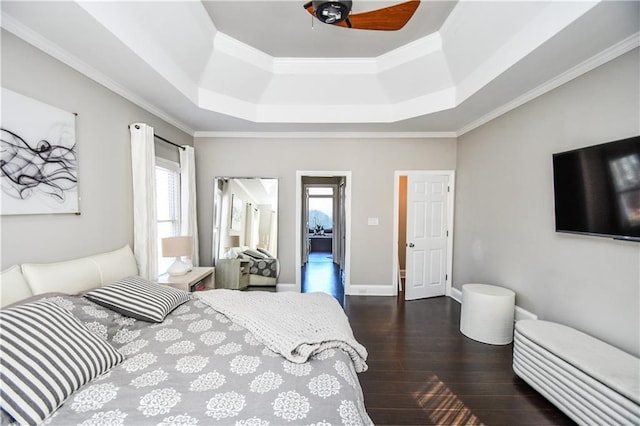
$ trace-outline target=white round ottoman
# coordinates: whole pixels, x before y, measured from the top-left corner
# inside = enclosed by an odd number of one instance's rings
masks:
[[[483,284],[464,284],[462,288],[462,301],[460,325],[460,331],[467,337],[480,342],[496,345],[502,345],[512,343],[513,337],[515,298],[515,292],[501,287]]]

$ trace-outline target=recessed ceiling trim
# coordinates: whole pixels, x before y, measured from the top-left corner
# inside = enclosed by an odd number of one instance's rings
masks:
[[[423,114],[427,114],[444,110],[457,106],[456,100],[457,90],[455,87],[449,87],[442,90],[415,97],[411,99],[398,103],[394,111],[393,121],[398,121],[414,117]]]
[[[530,101],[610,61],[636,48],[640,47],[640,33],[636,33],[572,68],[528,92],[507,103],[474,121],[457,130],[457,135],[461,136]]]
[[[274,58],[273,74],[280,74],[315,75],[342,75],[365,74],[378,74],[378,61],[374,58]]]
[[[237,98],[206,89],[199,89],[198,106],[205,109],[212,111],[231,115],[235,117],[255,122],[258,121],[257,107],[256,103],[241,100]]]
[[[476,66],[462,81],[457,82],[456,86],[458,91],[456,101],[459,105],[514,64],[518,62],[597,4],[597,2],[570,2],[559,4],[551,4],[545,7],[528,24],[481,63]]]
[[[201,102],[197,105],[202,108],[214,107],[213,111],[260,123],[282,122],[297,123],[356,123],[360,122],[389,123],[454,108],[460,104],[594,6],[598,2],[579,2],[566,5],[547,3],[533,6],[535,13],[530,16],[525,13],[528,9],[512,8],[511,13],[518,24],[506,34],[497,30],[493,37],[478,35],[478,44],[485,40],[487,55],[474,57],[472,61],[465,61],[463,55],[452,61],[445,47],[470,43],[460,38],[470,35],[468,31],[457,30],[455,25],[446,27],[446,31],[423,37],[375,58],[274,58],[219,31],[216,35],[215,46],[238,62],[221,66],[222,57],[210,63],[220,77],[231,81],[244,73],[239,67],[253,65],[271,73],[273,78],[265,83],[265,96],[252,107],[241,108],[242,104],[247,101],[240,93],[234,95],[232,86],[225,86],[224,93],[216,98],[222,102]],[[357,100],[359,105],[334,103],[334,99],[301,89],[300,78],[314,75],[316,82],[324,76],[331,76],[326,87],[341,94],[340,98]],[[429,78],[449,82],[447,86],[419,85],[403,78],[383,78],[382,73],[404,66],[415,69],[417,78]],[[381,98],[374,95],[381,87],[385,93],[404,93],[412,96],[383,106]],[[456,17],[479,13],[473,5],[458,3],[452,13]],[[206,74],[216,75],[213,68],[207,68]],[[269,90],[276,83],[279,90]],[[208,87],[214,97],[216,89]],[[372,81],[369,76],[377,76],[377,81]],[[442,60],[436,60],[434,54],[441,56]],[[225,105],[224,99],[229,100],[229,106]],[[406,90],[409,85],[413,86],[411,91]]]
[[[218,50],[223,53],[264,70],[264,71],[273,72],[274,68],[274,58],[258,49],[255,48],[225,34],[220,31],[216,31],[214,42],[214,50]]]
[[[384,66],[383,61],[389,59],[387,66],[394,70],[385,75],[381,74],[378,75],[378,83],[375,82],[375,73],[366,74],[366,78],[370,80],[369,83],[376,85],[379,92],[374,96],[370,95],[371,91],[364,92],[366,84],[359,84],[357,73],[348,75],[344,73],[344,78],[338,81],[342,87],[339,93],[347,93],[340,98],[329,99],[325,95],[322,100],[325,105],[315,103],[316,110],[306,110],[316,112],[328,108],[333,108],[333,103],[344,101],[350,104],[354,108],[361,108],[361,105],[352,105],[364,100],[349,95],[351,94],[366,95],[363,103],[376,106],[384,104],[384,95],[392,99],[392,103],[387,105],[389,107],[387,113],[392,117],[402,117],[403,108],[410,109],[410,107],[424,107],[424,100],[419,95],[433,91],[440,90],[444,87],[448,87],[450,91],[456,91],[455,103],[453,101],[453,107],[459,105],[467,90],[471,90],[471,86],[478,86],[482,87],[486,86],[486,82],[482,82],[484,79],[477,75],[467,81],[464,80],[474,73],[480,71],[478,67],[468,63],[465,66],[464,61],[457,63],[467,69],[463,74],[457,74],[459,80],[446,82],[441,81],[436,84],[424,84],[420,85],[425,90],[417,90],[409,83],[423,82],[427,81],[434,82],[434,74],[430,73],[435,67],[431,66],[431,61],[439,56],[430,56],[428,60],[423,60],[425,51],[421,51],[419,47],[412,49],[413,45],[417,46],[426,41],[421,39],[414,42],[374,58],[366,58],[362,61],[358,62],[362,66],[362,70],[367,70],[369,73],[371,69],[370,63],[376,61],[379,74]],[[57,38],[53,37],[54,42],[25,26],[30,31],[34,33],[36,37],[25,35],[26,31],[12,30],[9,28],[11,25],[10,20],[15,19],[5,15],[3,10],[2,15],[3,19],[0,23],[1,26],[21,38],[61,61],[111,90],[119,95],[163,119],[169,123],[192,135],[200,134],[182,123],[178,122],[172,117],[153,105],[135,95],[136,91],[136,87],[124,88],[119,84],[97,71],[98,68],[92,68],[100,62],[91,63],[93,62],[86,63],[67,51],[59,47],[66,45],[62,42],[65,38]],[[271,85],[273,79],[279,75],[284,78],[288,78],[290,76],[277,73],[276,69],[280,65],[276,65],[277,59],[247,45],[243,47],[238,45],[235,39],[228,40],[228,45],[224,39],[226,35],[220,32],[212,33],[211,42],[207,48],[202,51],[209,50],[213,53],[217,51],[223,56],[227,56],[223,60],[223,64],[227,65],[226,74],[222,75],[223,79],[235,78],[240,88],[244,84],[249,80],[253,80],[250,75],[247,79],[247,73],[243,73],[244,68],[233,68],[229,65],[237,66],[236,61],[247,67],[262,62],[258,67],[264,75],[263,81],[259,84]],[[469,123],[469,120],[472,116],[465,120],[448,120],[451,124],[441,127],[446,129],[457,127],[453,123],[457,121],[459,126],[464,126],[453,132],[449,132],[455,137],[463,134],[511,110],[548,91],[553,89],[579,75],[590,70],[607,61],[634,48],[638,48],[638,33],[624,41],[629,43],[620,43],[620,53],[613,52],[610,57],[599,55],[595,55],[600,59],[593,62],[589,60],[578,66],[571,69],[560,76],[549,81],[522,95],[516,99],[482,116],[481,118]],[[237,98],[232,95],[236,94],[226,85],[221,85],[220,93],[213,93],[208,102],[215,104],[218,109],[221,105],[231,105],[232,111],[239,111],[245,115],[247,121],[262,122],[259,117],[264,117],[266,113],[271,114],[276,112],[268,109],[276,110],[283,105],[287,108],[298,109],[299,99],[304,103],[311,105],[315,101],[311,98],[302,96],[298,99],[298,93],[303,93],[298,89],[291,91],[294,96],[285,97],[281,99],[278,97],[259,97],[260,91],[249,92],[245,91],[238,94]],[[486,61],[490,62],[493,55],[505,54],[513,59],[513,57],[517,57],[518,52],[507,50],[506,54],[500,50],[504,47],[499,43],[494,44],[488,43],[483,43],[484,38],[479,36],[479,38],[474,40],[474,47],[480,47],[484,46],[488,47],[493,46],[492,50],[488,48],[483,50],[477,51],[480,61],[475,61],[476,65],[482,65]],[[451,23],[455,21],[455,14],[453,19],[446,21],[437,36],[440,46],[436,49],[437,44],[432,39],[430,44],[425,46],[432,48],[432,52],[439,52],[435,55],[440,55],[443,69],[451,68],[448,75],[452,75],[451,70],[455,71],[458,69],[448,62],[451,58],[446,55],[450,52],[442,52],[442,40],[445,30],[450,31],[456,26]],[[512,21],[514,30],[509,34],[502,34],[498,33],[494,34],[494,40],[498,35],[505,41],[504,45],[518,41],[518,37],[524,37],[520,42],[525,46],[533,41],[523,35],[526,31],[527,27],[526,23],[531,21]],[[547,18],[552,22],[551,26],[555,26],[564,19],[565,14],[564,10],[569,9],[575,10],[576,7],[591,7],[599,2],[590,2],[585,1],[585,6],[575,6],[572,1],[567,5],[561,6],[561,12],[559,17],[552,13],[548,14]],[[189,110],[192,106],[194,115],[193,122],[203,123],[202,118],[211,116],[214,123],[217,119],[214,114],[207,115],[207,111],[196,111],[196,102],[192,105],[188,105]],[[405,90],[395,91],[396,97],[390,96],[389,88],[392,87],[398,88],[398,86],[388,85],[385,83],[392,80],[407,83],[404,88]],[[457,57],[464,59],[467,54],[465,53],[466,45],[464,40],[469,40],[468,37],[460,35],[456,41],[456,43],[464,48],[457,51],[462,53]],[[602,26],[592,26],[593,30],[597,32],[598,36],[603,36],[605,23],[610,27],[615,24],[606,20],[609,15],[605,15]],[[173,92],[173,96],[179,96],[185,104],[187,99],[182,99],[182,94],[178,93],[176,84],[165,80],[167,89],[171,86],[170,92]],[[139,65],[141,69],[147,69],[154,72],[154,78],[159,79],[160,75],[160,70],[152,70],[145,64],[141,61],[136,61]],[[295,64],[285,62],[290,58],[281,58],[283,61],[280,70],[284,71],[291,66],[298,66]],[[492,68],[495,74],[495,67],[504,68],[505,64],[498,61],[498,65],[486,63],[488,68]],[[534,13],[530,13],[531,20],[537,20],[539,24],[542,20],[538,18],[538,13],[534,5]],[[236,125],[226,127],[225,123],[219,127],[205,124],[199,128],[232,128]],[[623,20],[626,26],[631,25],[630,21],[634,18],[620,19],[620,13],[616,12],[618,21]],[[366,118],[364,120],[350,121],[347,122],[359,123],[366,129],[366,123],[372,121]],[[538,47],[546,44],[538,39],[532,45],[533,52]],[[579,28],[581,33],[584,34],[584,22],[592,21],[591,14],[589,19],[581,21]],[[218,36],[218,47],[222,46],[222,49],[231,50],[223,55],[221,49],[215,47],[214,41]],[[427,120],[426,128],[439,128],[437,124]],[[125,45],[121,44],[118,39],[114,38],[114,43],[119,43],[117,48],[122,48],[124,53]],[[244,58],[250,58],[249,62],[233,59],[239,55],[241,51],[240,56]],[[175,58],[171,56],[171,51],[164,52],[168,58],[176,63]],[[414,59],[408,63],[402,61],[412,57],[412,51],[415,58],[417,54],[418,60]],[[46,31],[50,28],[44,25],[41,27],[36,26],[33,28],[42,28],[46,30],[41,34],[50,34]],[[196,84],[196,91],[198,98],[198,103],[202,91],[198,89]],[[226,115],[230,115],[228,110],[220,110],[216,111]],[[323,123],[323,119],[316,117],[314,123]],[[318,132],[319,137],[326,137],[327,132]],[[416,126],[416,123],[411,123],[410,128],[417,129],[422,128]],[[218,79],[219,75],[213,74],[209,74],[210,78]],[[192,122],[191,117],[184,116],[185,122]],[[31,21],[27,20],[24,22],[39,22],[40,16]],[[405,132],[391,132],[390,135],[405,134]],[[281,120],[277,122],[287,123],[291,122],[285,118]],[[298,125],[290,128],[304,129],[304,126]],[[363,128],[359,126],[345,126],[344,128]],[[176,116],[180,117],[181,111],[174,110]],[[504,72],[504,69],[496,74],[499,78]],[[445,44],[446,49],[450,47],[448,38]],[[312,128],[325,128],[324,126],[308,126]],[[308,123],[308,120],[302,120],[295,123]],[[474,2],[461,2],[458,6],[471,3]],[[259,108],[261,100],[266,108]],[[252,98],[247,96],[247,93],[257,95]],[[305,76],[298,76],[298,80],[308,78]],[[277,126],[267,126],[264,128],[281,128]],[[349,62],[347,57],[347,61],[342,60],[338,61],[344,64]],[[280,89],[284,94],[286,87],[282,86]],[[517,46],[509,46],[507,49],[513,48],[517,50]],[[373,132],[375,134],[384,136],[384,133]],[[505,69],[515,65],[511,62]],[[384,129],[385,126],[378,126],[374,128]],[[135,49],[129,48],[127,55]],[[349,80],[355,80],[356,84],[351,84]],[[404,68],[411,68],[411,74]],[[164,73],[166,79],[171,73]],[[483,23],[482,17],[478,16],[479,21]],[[243,49],[250,53],[246,54],[242,53]],[[391,120],[396,121],[403,118],[394,118]],[[257,135],[252,132],[248,132],[254,137]],[[308,86],[298,84],[299,88]],[[387,120],[385,121],[378,121],[378,123],[387,122],[391,122]],[[330,125],[326,125],[326,129],[331,129]],[[30,13],[37,13],[37,8]],[[611,33],[615,33],[614,28],[611,28]],[[563,28],[568,27],[569,23],[566,23]],[[161,101],[156,101],[157,105],[164,105],[159,103]],[[585,69],[581,71],[580,68],[584,65]],[[302,132],[303,135],[308,135],[308,132]],[[25,25],[17,21],[21,27]],[[481,74],[489,72],[485,69]],[[31,41],[38,38],[42,39],[37,41]],[[186,76],[193,79],[194,75]],[[637,31],[637,21],[634,29]],[[336,126],[337,131],[342,126]],[[632,14],[627,13],[626,16],[632,16]],[[71,50],[71,52],[76,52],[80,50]],[[448,119],[447,112],[444,119]],[[491,38],[486,38],[487,41],[491,41]],[[148,99],[157,99],[155,96]],[[208,68],[202,72],[210,71]],[[226,134],[230,132],[223,132],[220,134]],[[159,44],[154,49],[163,45]],[[481,91],[480,96],[485,96]],[[521,59],[515,59],[516,63]],[[325,72],[333,72],[330,69]],[[624,34],[630,33],[625,30]],[[477,111],[478,115],[483,112]],[[521,52],[519,58],[523,57]],[[19,13],[15,16],[22,16]],[[510,15],[506,14],[505,19]],[[443,97],[446,101],[449,98]],[[549,6],[552,10],[554,6]],[[599,12],[594,16],[599,16]],[[519,93],[524,92],[524,88]],[[354,133],[362,135],[364,133]],[[634,8],[625,8],[631,10]],[[590,54],[593,54],[593,48]],[[242,96],[247,98],[243,100]],[[229,47],[234,44],[233,48]],[[474,84],[470,83],[475,80]],[[431,131],[429,134],[434,135]],[[577,15],[574,19],[578,19]],[[391,58],[395,56],[397,59]],[[180,108],[184,108],[183,104]],[[393,68],[400,68],[396,70]]]
[[[442,38],[440,32],[436,32],[426,36],[386,53],[375,58],[377,65],[378,72],[383,72],[403,65],[407,63],[438,52],[442,52]]]
[[[259,104],[257,107],[257,122],[264,123],[282,122],[285,117],[288,123],[328,123],[389,122],[389,117],[393,115],[394,106],[387,104],[360,104],[328,105],[269,105]]]
[[[420,114],[434,112],[455,107],[456,88],[448,88],[443,90],[395,103],[367,104],[309,104],[305,105],[261,104],[256,105],[256,121],[266,123],[285,121],[291,123],[359,123],[363,122],[376,123],[383,123],[394,122],[414,117]]]
[[[258,123],[391,123],[454,108],[582,14],[596,3],[588,2],[558,6],[552,2],[533,6],[535,13],[528,15],[531,6],[511,8],[511,17],[516,19],[508,30],[477,34],[476,44],[484,44],[484,52],[466,61],[463,52],[452,61],[446,46],[466,46],[471,42],[465,38],[475,33],[447,26],[447,33],[434,33],[374,58],[275,58],[218,30],[212,25],[204,35],[213,37],[209,59],[199,75],[186,75],[178,64],[177,57],[152,38],[162,28],[138,23],[131,17],[119,15],[128,10],[125,3],[108,7],[101,3],[86,2],[78,5],[87,13],[196,106],[211,111]],[[452,15],[478,15],[477,8],[471,3],[460,2],[453,10]],[[189,23],[186,13],[174,25],[184,29]],[[399,70],[397,79],[390,75],[395,69]],[[426,79],[439,84],[420,84]],[[412,77],[406,78],[409,68],[414,71]],[[201,15],[207,14],[205,8],[198,8]],[[495,9],[490,9],[483,13],[490,15]],[[488,17],[480,13],[479,19]],[[307,89],[317,86],[315,91]]]
[[[38,33],[27,27],[6,13],[1,13],[0,27],[10,32],[23,40],[101,85],[124,98],[143,109],[156,116],[186,133],[192,136],[195,134],[195,130],[181,121],[176,119],[157,106],[150,103],[113,80],[51,41]]]
[[[320,74],[338,75],[343,74],[373,74],[382,72],[421,58],[435,52],[442,51],[442,40],[439,32],[421,38],[377,57],[369,58],[289,58],[283,57],[275,58],[261,51],[243,43],[217,30],[214,45],[215,49],[239,60],[275,74],[301,74],[305,75]]]
[[[136,55],[154,69],[190,100],[195,103],[197,92],[197,82],[191,79],[176,63],[174,59],[145,32],[143,28],[128,16],[126,12],[126,3],[115,3],[106,7],[102,2],[77,2],[77,5],[123,43]],[[113,6],[122,5],[122,10]]]

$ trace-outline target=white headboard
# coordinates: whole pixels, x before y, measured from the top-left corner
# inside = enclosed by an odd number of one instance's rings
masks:
[[[21,272],[20,266],[15,265],[0,273],[0,306],[6,306],[32,296],[33,294],[28,284],[24,278]]]
[[[0,302],[0,306],[4,306],[34,295],[52,292],[59,292],[69,294],[76,294],[131,275],[138,275],[138,268],[133,253],[127,244],[120,249],[109,252],[61,262],[41,264],[27,263],[21,265],[22,274],[19,273],[20,268],[16,266],[2,272],[0,286],[2,298]]]

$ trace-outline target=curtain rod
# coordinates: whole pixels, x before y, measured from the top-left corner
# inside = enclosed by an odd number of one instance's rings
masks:
[[[182,150],[186,150],[186,148],[171,141],[156,134],[154,134],[154,137],[159,139],[164,142],[174,146]],[[137,129],[140,129],[140,126],[136,124],[134,127]]]
[[[182,150],[183,150],[187,149],[185,147],[172,142],[158,135],[154,134],[154,137],[159,139],[164,142],[174,146]]]

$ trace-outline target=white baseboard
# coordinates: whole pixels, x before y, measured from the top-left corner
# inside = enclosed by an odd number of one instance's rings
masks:
[[[394,292],[394,288],[387,286],[365,285],[352,285],[348,294],[348,295],[373,296],[398,296]],[[537,320],[538,316],[518,306],[515,306],[515,322],[524,319],[530,319]],[[292,292],[298,291],[295,284],[278,283],[276,286],[276,292],[283,292],[287,291]],[[459,303],[462,303],[462,291],[456,288],[452,287],[450,297]]]
[[[294,284],[277,283],[276,286],[276,292],[296,292],[298,291],[296,285]]]
[[[451,287],[451,294],[448,296],[455,300],[459,303],[462,303],[462,294],[461,290],[457,289],[458,288]]]
[[[528,319],[537,320],[538,316],[516,305],[515,310],[515,321],[523,320],[524,319]]]
[[[515,306],[514,320],[517,321],[525,319],[530,319],[537,320],[538,316],[518,306]],[[455,300],[459,303],[462,303],[462,291],[452,287],[450,297]]]
[[[378,296],[395,296],[397,295],[394,290],[397,290],[393,286],[360,285],[351,285],[348,295],[355,295]]]

